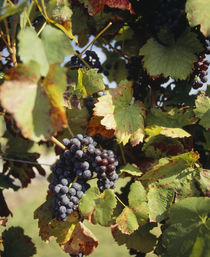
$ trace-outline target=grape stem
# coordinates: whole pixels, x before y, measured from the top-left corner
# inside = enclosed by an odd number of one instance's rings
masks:
[[[59,141],[54,137],[52,136],[50,139],[50,140],[63,150],[66,150],[66,147]]]
[[[115,198],[126,208],[127,207],[115,193]]]
[[[93,44],[105,31],[112,25],[112,22],[109,22],[109,23],[103,30],[99,32],[96,36],[85,48],[86,49],[82,49],[84,50],[78,55],[81,57],[83,53],[87,50],[89,46]]]

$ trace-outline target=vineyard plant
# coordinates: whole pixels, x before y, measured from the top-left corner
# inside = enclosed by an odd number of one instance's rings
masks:
[[[38,174],[48,181],[49,185],[45,202],[34,210],[34,218],[37,222],[41,239],[47,243],[54,238],[66,256],[79,257],[91,255],[97,247],[101,247],[96,237],[86,224],[90,223],[109,228],[116,244],[126,246],[130,255],[138,257],[146,256],[175,257],[210,257],[210,88],[208,84],[208,72],[210,61],[210,0],[27,0],[0,0],[0,153],[1,159],[0,182],[0,257],[28,257],[36,254],[36,245],[20,226],[8,226],[8,221],[13,217],[4,196],[5,190],[12,189],[14,195],[19,190],[27,187]],[[39,146],[55,152],[56,156],[50,172],[46,174],[45,167],[38,161],[42,153]]]

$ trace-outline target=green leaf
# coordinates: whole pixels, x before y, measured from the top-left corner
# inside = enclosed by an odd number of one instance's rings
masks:
[[[134,176],[141,176],[143,173],[136,167],[131,164],[128,163],[120,169],[120,173],[124,173]]]
[[[8,17],[9,16],[13,15],[22,11],[27,4],[27,0],[23,0],[23,1],[15,5],[9,5],[9,4],[0,9],[0,21],[1,21]]]
[[[24,69],[24,74],[18,73],[19,76],[15,77],[10,80],[4,82],[0,89],[0,100],[2,105],[6,110],[8,112],[12,114],[15,120],[17,126],[21,131],[23,136],[37,142],[41,140],[46,140],[57,133],[57,131],[61,129],[63,123],[59,116],[55,115],[50,116],[49,113],[53,113],[54,109],[43,88],[35,83],[37,79],[36,69],[34,69],[34,66],[27,65],[23,65],[23,67],[27,67],[28,70],[30,70],[30,78],[25,73],[25,69]],[[33,122],[38,120],[40,122]]]
[[[19,189],[19,186],[13,184],[14,180],[7,175],[0,173],[0,190],[3,189],[7,188],[5,189],[13,188],[11,189],[15,190]]]
[[[122,212],[117,218],[116,221],[117,226],[118,224],[118,229],[124,234],[128,234],[128,235],[132,234],[135,230],[137,230],[139,226],[137,218],[133,211],[128,207],[125,207]]]
[[[98,188],[94,187],[91,187],[82,198],[79,205],[79,209],[82,215],[89,219],[93,221],[93,223],[97,223],[103,226],[108,226],[112,218],[112,215],[117,203],[115,197],[114,192],[111,190],[105,190],[101,195],[99,192]]]
[[[160,159],[160,158],[172,156],[180,154],[184,152],[184,147],[182,143],[178,140],[177,139],[169,138],[168,138],[164,136],[161,135],[157,136],[152,136],[145,140],[146,141],[143,146],[142,149],[146,157],[156,159]],[[153,134],[152,130],[150,135],[154,135]],[[146,132],[147,133],[148,133],[147,129]]]
[[[167,222],[169,226],[163,233],[163,243],[166,252],[165,256],[181,257],[192,256],[208,257],[210,252],[210,246],[209,242],[210,238],[209,230],[210,226],[210,219],[209,221],[210,211],[209,207],[210,205],[210,198],[195,197],[191,197],[174,204],[169,211],[169,218]]]
[[[205,196],[209,195],[210,191],[210,170],[204,169],[200,169],[200,173],[198,177],[196,179],[198,183],[200,188],[204,194],[205,195],[207,195]]]
[[[156,108],[151,108],[151,110],[148,114],[146,120],[147,127],[148,126],[152,126],[156,125],[156,126],[171,128],[181,128],[187,125],[189,125],[194,124],[197,120],[193,111],[190,107],[185,106],[180,108],[176,107],[172,107]],[[158,132],[154,131],[154,135],[157,134],[157,133]],[[158,130],[160,129],[157,127],[157,131]]]
[[[174,194],[174,189],[170,190],[171,189],[166,186],[165,187],[161,187],[153,183],[149,187],[149,191],[147,196],[148,198],[149,213],[149,217],[151,222],[159,222],[163,220],[166,216],[168,208],[170,207],[174,199],[175,193]]]
[[[150,136],[164,135],[164,136],[173,138],[177,138],[190,137],[191,135],[187,132],[184,130],[180,128],[172,128],[159,126],[155,125],[152,125],[145,128],[145,130],[146,134]]]
[[[198,117],[200,119],[199,124],[204,127],[204,128],[208,130],[210,127],[210,97],[206,96],[204,92],[201,92],[201,93],[197,98],[195,102],[196,109],[195,107],[194,111],[197,118]]]
[[[102,116],[101,124],[103,125],[108,129],[115,129],[115,134],[119,143],[123,142],[124,146],[130,139],[133,146],[138,144],[143,141],[144,133],[144,125],[145,109],[142,102],[138,101],[133,102],[131,84],[126,81],[122,81],[118,88],[108,90],[106,95],[102,96],[98,99],[98,103],[95,104],[94,113],[97,116]]]
[[[193,63],[197,61],[197,54],[203,51],[202,45],[197,38],[197,34],[187,30],[187,31],[182,34],[178,39],[174,40],[172,35],[170,38],[170,42],[167,42],[167,45],[161,44],[153,38],[149,39],[145,45],[140,49],[140,55],[144,55],[143,62],[144,68],[146,69],[150,76],[158,76],[162,74],[166,77],[170,76],[174,79],[186,79],[192,72],[193,67]]]
[[[65,91],[67,85],[65,71],[64,73],[64,68],[57,64],[51,64],[47,75],[43,82],[42,86],[43,86],[48,97],[54,109],[51,113],[52,116],[55,116],[55,119],[60,119],[58,118],[59,116],[63,126],[67,126],[68,125],[65,108],[64,107],[64,100],[63,95]]]
[[[6,126],[5,121],[3,116],[0,116],[0,137],[3,136],[6,130]]]
[[[128,196],[129,207],[125,207],[120,215],[116,218],[116,223],[121,232],[125,234],[131,234],[137,229],[138,229],[139,225],[145,224],[148,218],[149,214],[147,202],[147,199],[145,190],[141,183],[142,182],[135,182],[131,184],[130,189]]]
[[[49,68],[49,64],[48,62],[43,44],[41,40],[33,29],[29,27],[24,28],[26,29],[20,31],[18,35],[19,44],[18,45],[18,49],[19,55],[22,61],[26,63],[32,60],[36,61],[40,64],[40,68],[41,74],[45,76],[47,73]],[[32,46],[34,47],[32,49],[31,45]]]
[[[73,54],[73,50],[69,40],[63,32],[49,25],[46,25],[46,26],[42,33],[41,34],[41,38],[44,48],[45,53],[49,64],[54,63],[62,63],[65,57],[71,54]]]
[[[192,27],[200,25],[200,29],[204,36],[206,37],[210,36],[210,23],[208,17],[210,10],[210,5],[208,0],[187,0],[186,3],[186,9],[185,9],[190,26],[192,26]]]
[[[189,167],[189,166],[193,166],[195,162],[199,159],[199,154],[193,152],[189,152],[187,153],[182,154],[169,158],[163,158],[159,160],[159,164],[156,165],[149,171],[140,178],[142,181],[146,180],[151,181],[159,179],[167,178],[180,173],[183,170]]]
[[[23,62],[27,62],[31,60],[37,61],[40,65],[41,75],[45,76],[49,69],[49,64],[54,63],[60,63],[64,61],[64,57],[72,53],[72,48],[70,44],[69,39],[59,30],[54,28],[49,25],[46,25],[41,35],[41,40],[37,35],[35,31],[31,28],[27,27],[27,28],[21,30],[18,35],[19,43],[19,53],[20,57]],[[33,48],[30,47],[33,45]]]
[[[205,139],[205,142],[197,142],[197,144],[202,145],[205,150],[210,151],[210,131],[203,131],[203,135]]]
[[[46,241],[50,239],[52,236],[56,238],[57,243],[62,244],[63,244],[70,240],[70,239],[78,221],[78,213],[75,212],[70,215],[65,222],[61,221],[59,221],[56,219],[52,219],[53,198],[51,195],[40,207],[39,207],[35,210],[34,215],[34,219],[38,219],[38,225],[40,229],[39,235],[41,236],[42,240]]]
[[[20,257],[25,257],[34,256],[32,255],[36,254],[36,248],[30,237],[24,234],[24,230],[20,227],[11,227],[8,229],[3,231],[2,235],[4,250],[2,254],[2,257],[15,257],[13,256]]]
[[[125,244],[129,250],[131,248],[136,250],[142,252],[146,253],[152,251],[156,243],[156,237],[151,233],[149,232],[157,225],[154,223],[147,223],[130,235],[123,234],[117,227],[118,226],[113,226],[112,229],[112,233],[114,238],[119,245],[121,245]]]

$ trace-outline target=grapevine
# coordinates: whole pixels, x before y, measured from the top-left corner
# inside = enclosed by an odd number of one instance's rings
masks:
[[[123,256],[186,257],[209,257],[209,242],[210,148],[210,97],[209,76],[210,50],[210,3],[205,0],[115,0],[84,0],[34,0],[26,1],[6,0],[0,2],[0,158],[1,162],[0,181],[0,257],[57,256],[83,257],[88,256],[118,256],[116,245]],[[33,197],[32,188],[37,181],[37,188],[33,219],[24,211],[32,208],[29,201]],[[38,224],[39,237],[44,241],[41,247],[35,235]],[[25,195],[18,203],[15,196],[21,193]],[[39,197],[46,200],[38,205]],[[17,222],[19,208],[22,216]]]

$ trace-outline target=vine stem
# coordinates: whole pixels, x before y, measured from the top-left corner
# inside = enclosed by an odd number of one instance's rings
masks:
[[[105,31],[112,25],[112,22],[109,22],[109,23],[103,30],[99,32],[96,36],[85,48],[86,49],[82,49],[84,50],[79,54],[80,58],[82,54],[87,50],[89,46],[93,44]]]
[[[126,160],[123,148],[122,143],[119,144],[119,145],[122,157],[124,165],[126,165],[127,161],[126,163]]]
[[[53,143],[54,143],[63,150],[66,150],[66,147],[59,141],[54,137],[53,136],[50,138]]]
[[[44,22],[44,23],[40,29],[37,34],[37,36],[39,36],[41,32],[42,32],[45,27],[47,23],[48,22]]]
[[[74,137],[74,134],[69,125],[68,126],[67,128],[72,138]]]
[[[23,163],[35,165],[50,166],[51,166],[51,164],[43,163],[41,163],[29,161],[17,159],[5,157],[4,156],[0,156],[0,159],[4,160],[8,160],[9,161]]]
[[[115,198],[126,208],[127,207],[115,193]]]

